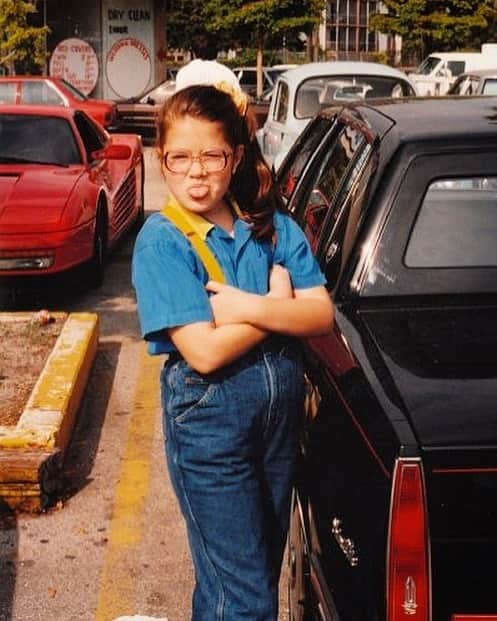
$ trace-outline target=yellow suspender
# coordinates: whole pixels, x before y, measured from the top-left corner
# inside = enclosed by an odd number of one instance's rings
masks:
[[[188,221],[181,212],[173,207],[167,206],[160,212],[169,220],[185,235],[197,253],[208,273],[211,280],[225,283],[225,276],[216,258],[206,243],[192,227]]]

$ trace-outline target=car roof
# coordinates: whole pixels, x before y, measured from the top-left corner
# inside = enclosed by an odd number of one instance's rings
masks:
[[[497,67],[495,68],[483,69],[473,70],[462,73],[457,76],[458,78],[474,76],[476,77],[480,77],[497,76]]]
[[[292,84],[299,83],[306,78],[330,75],[343,75],[358,74],[374,76],[386,76],[407,79],[405,80],[410,81],[408,77],[404,72],[384,64],[371,62],[357,61],[328,61],[326,62],[316,62],[303,64],[288,70],[282,76],[288,83]]]
[[[364,119],[369,121],[373,127],[384,126],[384,119],[389,119],[393,124],[400,141],[429,140],[449,138],[469,138],[479,136],[486,136],[497,139],[497,97],[487,96],[455,96],[453,97],[431,97],[422,98],[418,97],[371,101],[367,104],[362,101],[355,102],[342,106],[342,110],[355,109]],[[337,110],[336,106],[322,113],[327,114]],[[377,118],[379,114],[384,118],[381,122]]]
[[[74,109],[70,107],[55,105],[46,105],[42,104],[38,105],[30,104],[0,104],[0,114],[25,115],[32,115],[53,117],[53,116],[71,119],[74,115]]]

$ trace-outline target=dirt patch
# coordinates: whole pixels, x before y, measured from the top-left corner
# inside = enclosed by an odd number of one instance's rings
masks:
[[[45,324],[45,319],[38,314],[33,314],[32,318],[0,320],[0,337],[1,341],[0,358],[0,426],[16,426],[29,397],[62,328],[65,318],[52,318]]]

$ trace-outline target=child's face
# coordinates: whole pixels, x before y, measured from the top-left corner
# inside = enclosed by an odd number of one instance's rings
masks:
[[[175,121],[168,131],[162,153],[163,159],[163,168],[168,189],[182,206],[205,217],[215,217],[216,212],[224,210],[227,206],[223,199],[229,187],[232,176],[240,162],[244,148],[240,145],[234,149],[225,139],[221,124],[191,117],[184,117]],[[197,157],[207,152],[214,155],[224,152],[226,165],[222,170],[217,170],[218,166],[214,166],[216,172],[209,172],[206,168],[213,168],[207,163],[203,166]],[[174,172],[165,167],[164,160],[166,153],[178,160],[187,159],[189,155],[194,156],[191,165],[183,172]]]

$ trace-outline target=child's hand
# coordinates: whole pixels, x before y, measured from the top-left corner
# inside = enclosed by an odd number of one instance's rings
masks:
[[[280,265],[276,264],[272,267],[269,279],[269,291],[267,295],[270,297],[279,298],[293,298],[293,290],[290,277],[288,270]]]
[[[216,326],[245,322],[243,311],[246,306],[249,302],[251,295],[235,287],[214,281],[208,281],[205,287],[209,291],[216,294],[210,297],[210,301],[214,316]]]

